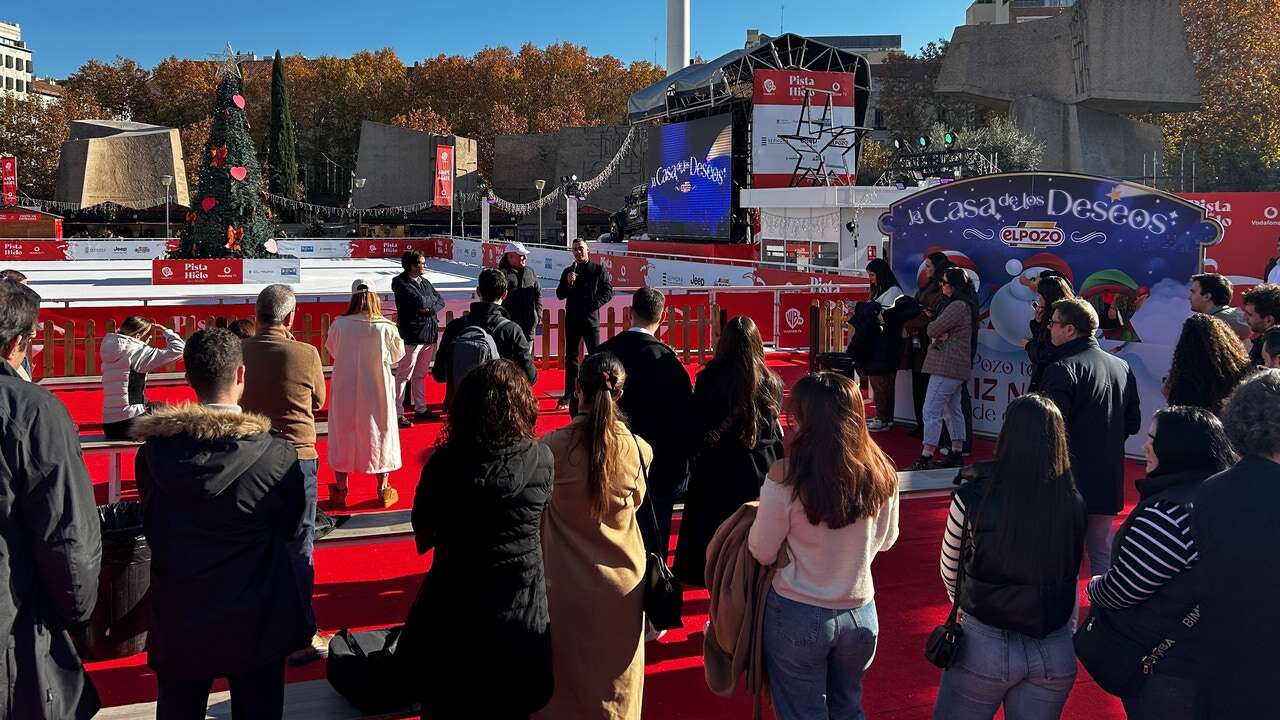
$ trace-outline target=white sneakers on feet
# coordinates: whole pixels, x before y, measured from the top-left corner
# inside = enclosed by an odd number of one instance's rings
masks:
[[[868,421],[867,427],[869,432],[880,432],[888,430],[892,427],[892,423],[887,423],[883,422],[878,418],[873,418]]]

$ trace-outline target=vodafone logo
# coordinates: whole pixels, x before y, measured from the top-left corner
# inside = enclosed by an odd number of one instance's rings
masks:
[[[777,88],[775,81],[772,79],[765,79],[763,83],[763,87],[766,93],[770,93],[771,94],[775,92]]]
[[[449,162],[449,152],[446,150],[441,150],[440,157],[443,162]]]
[[[1264,211],[1264,217],[1269,220],[1276,220],[1280,215],[1280,210],[1273,206],[1268,206]]]
[[[831,85],[831,89],[837,93],[841,91],[842,87],[838,81],[834,81]]]

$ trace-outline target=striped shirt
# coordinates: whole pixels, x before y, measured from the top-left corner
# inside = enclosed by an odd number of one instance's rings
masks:
[[[942,578],[949,597],[954,601],[957,575],[960,562],[962,532],[966,517],[966,508],[958,493],[953,496],[947,519],[941,551],[940,565]]]
[[[1130,520],[1122,541],[1115,550],[1112,566],[1105,574],[1093,577],[1086,589],[1091,604],[1111,609],[1124,609],[1140,604],[1198,560],[1198,551],[1191,530],[1190,512],[1185,506],[1165,501],[1156,501],[1144,508]]]

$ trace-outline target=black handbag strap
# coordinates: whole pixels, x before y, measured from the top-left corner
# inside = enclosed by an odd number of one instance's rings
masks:
[[[643,453],[640,447],[637,439],[633,432],[629,431],[636,449],[646,487],[646,500],[643,504],[647,505],[649,509],[655,535],[656,536],[661,530],[652,502],[648,501],[648,496],[650,492],[649,483],[649,472],[647,464],[643,457]]]

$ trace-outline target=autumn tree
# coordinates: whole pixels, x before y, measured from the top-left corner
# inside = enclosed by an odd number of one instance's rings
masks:
[[[878,106],[884,115],[884,124],[893,134],[910,137],[928,132],[932,125],[940,122],[956,129],[972,125],[980,120],[980,113],[973,105],[935,93],[935,86],[945,58],[949,42],[943,38],[923,46],[918,54],[891,53],[880,68],[881,88]]]
[[[77,120],[101,118],[106,114],[92,96],[85,96],[74,90],[68,89],[64,97],[46,105],[33,93],[20,100],[12,93],[0,96],[0,153],[12,154],[17,157],[19,187],[22,193],[37,199],[54,198],[61,146],[70,138],[70,122]]]
[[[138,112],[147,102],[149,72],[131,59],[118,55],[113,63],[107,63],[96,60],[89,60],[74,73],[68,76],[62,84],[64,88],[93,103],[100,109],[100,119],[131,120],[137,119]]]
[[[1169,167],[1164,174],[1180,173],[1183,152],[1197,161],[1197,190],[1280,190],[1280,118],[1275,109],[1280,106],[1280,9],[1273,0],[1182,0],[1182,11],[1202,97],[1201,110],[1192,113],[1168,114],[1147,118],[1163,127]]]
[[[451,134],[451,127],[447,119],[429,107],[424,108],[413,108],[409,112],[399,114],[391,118],[390,124],[405,128],[427,133],[440,134]]]

